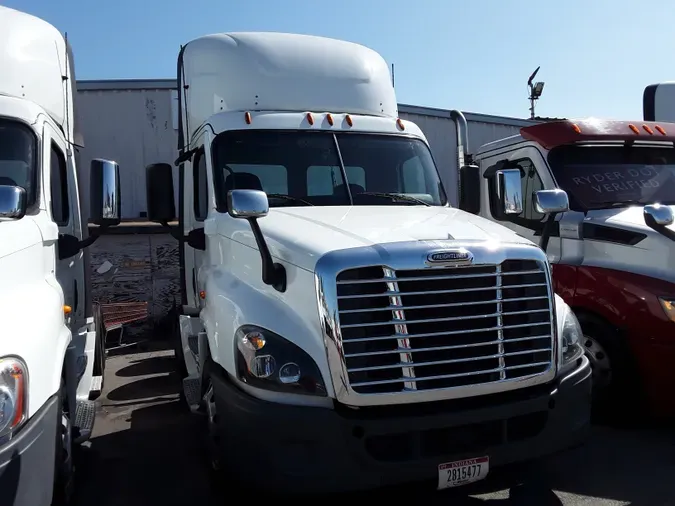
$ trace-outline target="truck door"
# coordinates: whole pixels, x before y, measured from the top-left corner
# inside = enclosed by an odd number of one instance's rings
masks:
[[[208,216],[209,206],[208,184],[207,153],[203,144],[194,154],[191,160],[185,163],[183,171],[183,200],[182,213],[183,231],[186,236],[194,229],[204,229],[204,222]],[[190,246],[186,240],[183,244],[184,265],[185,303],[191,307],[199,307],[199,303],[197,277],[199,269],[206,259],[205,251]]]
[[[48,189],[47,196],[48,208],[53,222],[57,225],[59,235],[66,234],[74,236],[81,240],[82,236],[75,164],[71,149],[67,145],[61,134],[50,125],[45,122],[44,135],[43,158],[49,180],[44,182]],[[78,328],[85,322],[84,277],[82,251],[69,258],[59,259],[57,247],[56,270],[56,276],[62,288],[65,299],[65,304],[72,308],[71,319],[73,330]]]
[[[495,211],[499,205],[499,197],[493,184],[485,183],[487,189],[480,214],[491,220],[496,221],[535,243],[539,245],[546,216],[536,211],[534,196],[535,192],[545,189],[554,189],[555,185],[544,159],[540,152],[533,148],[529,147],[519,149],[511,153],[501,154],[481,161],[481,171],[484,172],[503,160],[508,160],[513,166],[517,165],[522,169],[521,182],[521,192],[523,203],[523,212],[519,215],[508,215],[501,218]],[[560,235],[557,221],[552,228],[547,250],[549,260],[554,261],[559,258],[560,250]]]

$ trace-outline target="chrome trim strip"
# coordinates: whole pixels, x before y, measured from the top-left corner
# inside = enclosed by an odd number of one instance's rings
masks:
[[[319,259],[316,265],[315,278],[319,313],[330,372],[337,401],[346,405],[365,406],[416,403],[476,396],[508,391],[550,382],[556,377],[558,366],[558,345],[555,303],[552,286],[550,265],[544,252],[533,244],[504,244],[491,241],[481,241],[429,240],[380,244],[330,252]],[[406,390],[392,393],[372,394],[359,394],[352,389],[349,382],[339,320],[336,278],[340,272],[349,269],[378,266],[383,266],[390,271],[430,269],[447,270],[454,267],[442,266],[429,266],[426,262],[428,253],[442,249],[454,249],[460,247],[469,248],[474,256],[473,266],[496,266],[507,260],[535,260],[542,266],[546,279],[548,298],[551,310],[549,318],[552,354],[549,366],[543,373],[507,380],[434,390]],[[402,325],[398,330],[399,354],[404,355],[410,348],[409,339],[414,338]],[[390,308],[393,313],[400,304],[397,287],[390,287]],[[413,376],[408,376],[397,381],[404,381],[408,384]],[[416,378],[414,382],[431,378]],[[501,367],[495,370],[500,372],[505,369]]]

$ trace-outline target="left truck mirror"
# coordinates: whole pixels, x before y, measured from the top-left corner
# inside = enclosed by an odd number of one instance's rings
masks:
[[[121,220],[120,183],[119,167],[117,163],[113,161],[101,159],[94,159],[91,163],[90,186],[90,212],[91,222],[97,225],[105,227],[118,225]]]
[[[24,188],[17,186],[0,185],[0,221],[4,221],[19,220],[25,215],[27,206],[26,196],[26,192]]]

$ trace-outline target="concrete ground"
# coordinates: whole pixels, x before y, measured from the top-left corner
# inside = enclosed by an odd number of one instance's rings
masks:
[[[174,363],[172,351],[141,351],[108,358],[105,386],[93,439],[78,455],[76,506],[209,505],[233,503],[210,488],[200,437],[200,419],[185,412],[178,400],[179,380],[173,371]],[[474,489],[459,489],[446,493],[412,489],[417,505],[421,499],[428,505],[451,503],[455,506],[466,506],[524,504],[539,506],[552,505],[598,505],[675,506],[675,429],[623,430],[595,426],[590,442],[584,447],[569,452],[552,460],[541,470],[536,495],[529,489],[513,491],[514,501],[509,499],[510,492],[501,485],[499,475]],[[368,499],[383,499],[391,490],[367,494]],[[252,491],[244,491],[250,501]]]

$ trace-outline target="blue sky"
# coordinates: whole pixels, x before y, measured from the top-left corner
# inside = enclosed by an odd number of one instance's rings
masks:
[[[675,1],[653,0],[645,3],[627,0],[416,0],[190,0],[4,0],[3,4],[42,17],[67,33],[74,48],[77,78],[83,79],[176,77],[176,57],[181,43],[204,34],[229,31],[284,31],[329,36],[361,43],[379,51],[389,63],[395,63],[397,96],[400,103],[520,117],[529,115],[526,82],[530,73],[541,64],[538,78],[547,82],[536,113],[543,116],[574,117],[592,116],[619,119],[642,119],[642,93],[647,84],[675,79],[675,29]]]

